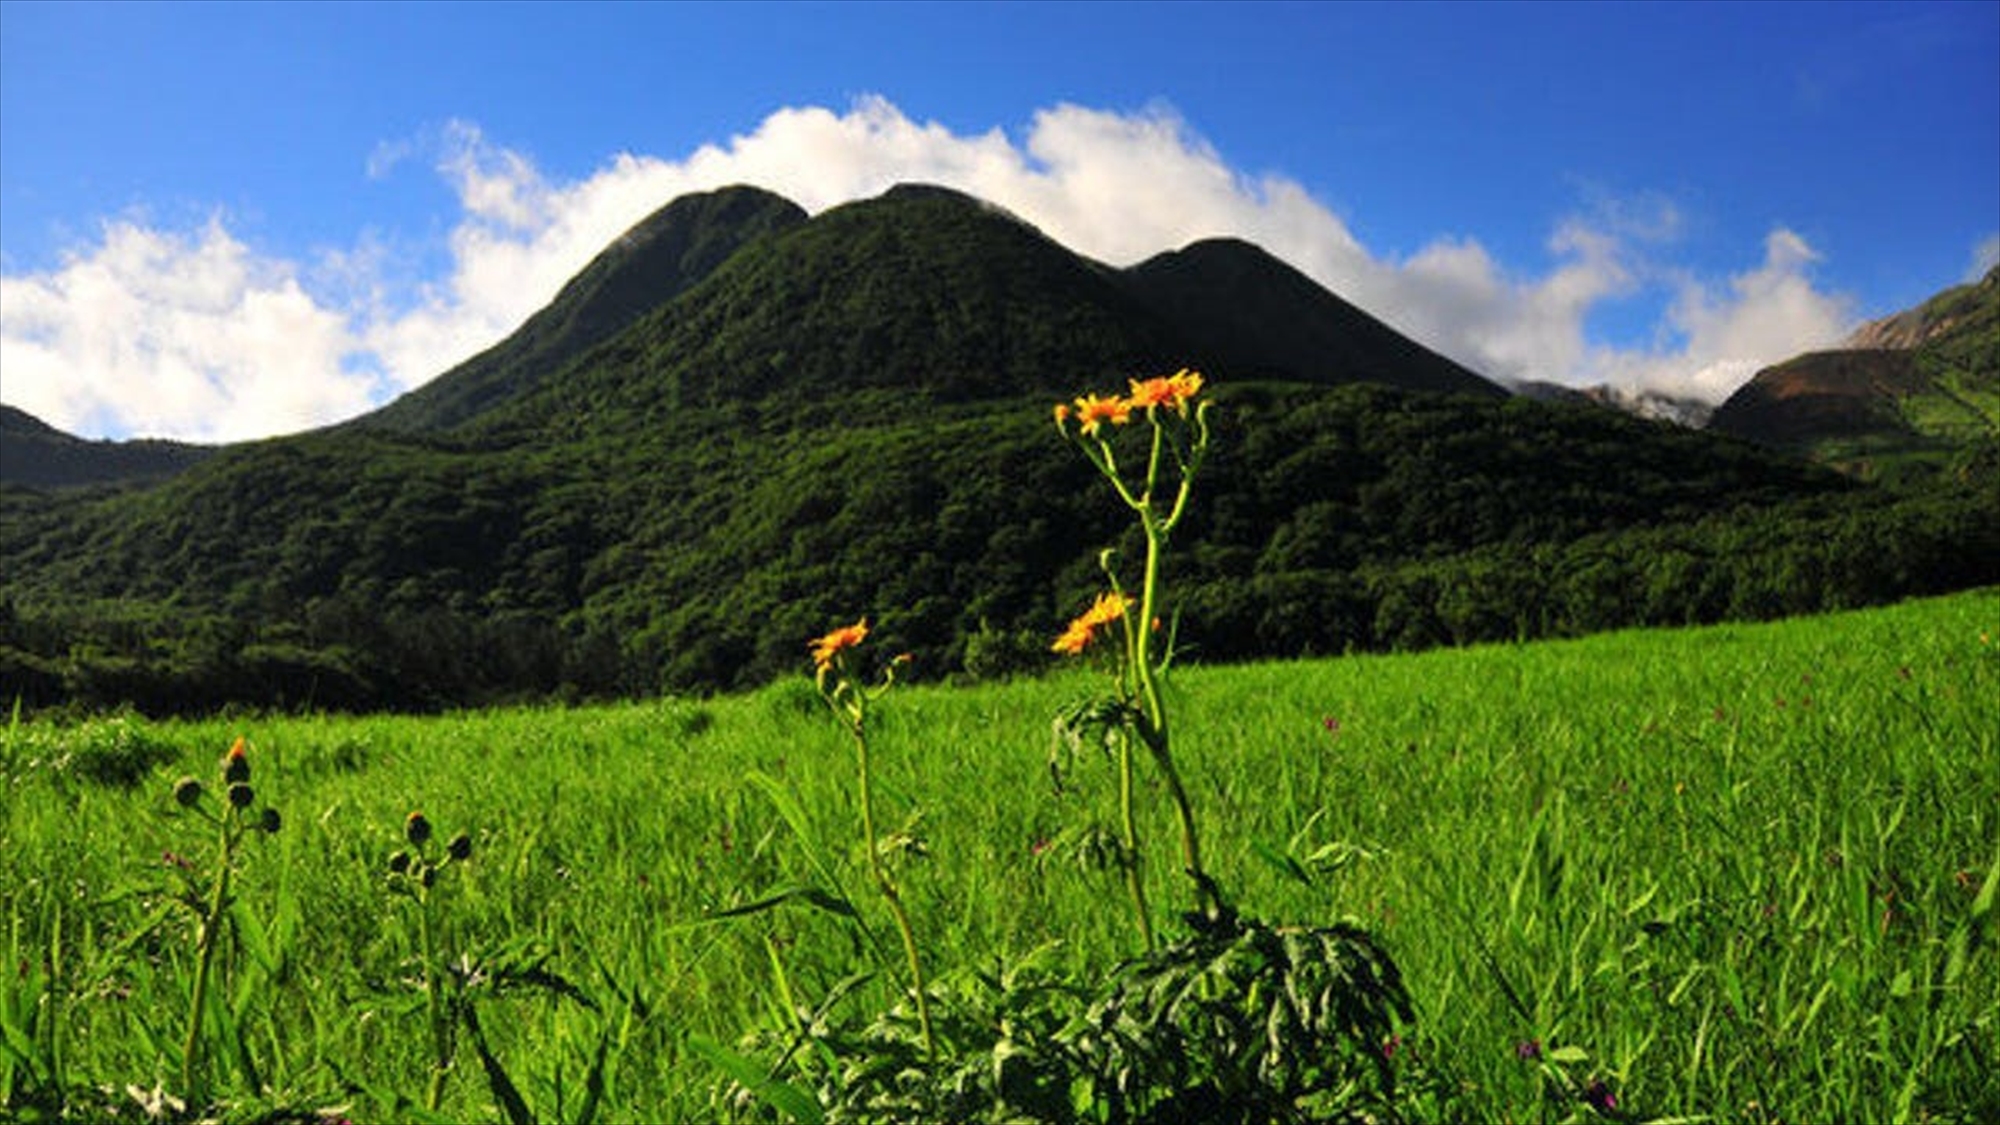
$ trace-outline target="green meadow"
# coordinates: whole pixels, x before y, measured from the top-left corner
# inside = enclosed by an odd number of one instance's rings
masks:
[[[1422,1083],[1406,1114],[1458,1120],[1987,1121],[2000,1119],[2000,966],[1993,906],[2000,877],[2000,590],[1767,624],[1607,634],[1563,642],[1232,666],[1176,665],[1166,683],[1178,761],[1222,895],[1242,913],[1282,924],[1359,923],[1395,958],[1415,1006],[1415,1023],[1382,1049]],[[864,1021],[899,996],[902,953],[857,844],[853,747],[814,689],[802,636],[798,677],[748,695],[408,717],[242,715],[196,722],[16,720],[5,733],[0,815],[0,1116],[24,1120],[168,1119],[200,1111],[243,1120],[710,1120],[775,1112],[731,1087],[720,1058],[776,1060],[744,1036],[789,1025],[799,1010]],[[921,666],[871,710],[875,820],[899,848],[895,876],[929,966],[1096,979],[1139,950],[1121,878],[1090,861],[1116,814],[1116,769],[1093,750],[1051,759],[1053,715],[1100,684],[1082,671],[971,687],[924,683]],[[281,814],[278,831],[241,833],[227,896],[204,895],[220,838],[218,759],[242,736],[256,802]],[[1164,940],[1180,933],[1188,883],[1172,868],[1173,810],[1145,773],[1137,799],[1151,897]],[[440,1042],[423,971],[426,945],[444,959],[480,1030],[459,1029],[435,1113],[424,1109]],[[443,840],[464,831],[471,850],[424,890],[388,869],[416,809]],[[206,1106],[181,1106],[192,1038]],[[173,791],[184,774],[206,783],[204,804],[183,808]]]

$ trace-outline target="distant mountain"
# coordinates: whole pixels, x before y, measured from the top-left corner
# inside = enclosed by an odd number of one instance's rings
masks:
[[[0,485],[41,489],[64,488],[131,481],[153,480],[169,476],[216,453],[216,447],[153,439],[122,441],[87,440],[60,431],[23,411],[0,403]]]
[[[1871,472],[1888,465],[1933,461],[1971,445],[2000,441],[2000,268],[1975,283],[1946,290],[1916,308],[1864,325],[1841,349],[1807,354],[1762,370],[1719,407],[1709,425],[1717,431]]]
[[[1185,334],[1187,362],[1249,376],[1308,378],[1314,381],[1363,381],[1420,390],[1495,395],[1500,388],[1458,364],[1411,341],[1254,244],[1236,239],[1209,239],[1151,258],[1123,272],[1124,283],[1145,305]]]
[[[1325,385],[1357,382],[1498,396],[1497,386],[1409,341],[1249,243],[1203,243],[1122,271],[1078,255],[1003,209],[946,188],[903,184],[876,198],[847,204],[744,241],[735,254],[631,321],[629,329],[595,347],[560,381],[519,375],[513,339],[415,394],[478,406],[470,411],[430,414],[412,432],[472,422],[486,440],[515,440],[545,427],[655,424],[684,409],[771,400],[785,409],[866,392],[961,403],[1027,394],[1045,395],[1130,374],[1198,364],[1223,377],[1274,377]]]
[[[1643,419],[1667,422],[1690,429],[1699,429],[1706,425],[1716,407],[1700,400],[1645,390],[1637,390],[1600,384],[1579,388],[1549,382],[1528,381],[1512,384],[1511,389],[1516,393],[1535,400],[1584,404],[1612,409]]]
[[[1904,399],[1933,390],[1933,381],[1923,372],[1913,351],[1845,349],[1807,353],[1761,371],[1720,406],[1713,420],[1714,429],[1777,446],[1802,449],[1834,439],[1915,436],[1900,407]]]

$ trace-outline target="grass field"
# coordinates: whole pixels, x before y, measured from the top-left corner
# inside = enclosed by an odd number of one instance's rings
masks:
[[[1216,878],[1244,913],[1297,924],[1352,918],[1372,930],[1400,965],[1419,1014],[1405,1049],[1440,1079],[1439,1112],[1492,1121],[1683,1118],[1737,1121],[2000,1121],[2000,962],[1992,904],[2000,877],[2000,591],[1821,618],[1400,656],[1177,670],[1169,683],[1176,746]],[[0,1117],[172,1116],[184,1088],[202,909],[220,833],[175,802],[174,778],[194,774],[218,792],[216,759],[246,737],[257,801],[283,814],[279,831],[242,834],[196,1046],[209,1102],[235,1117],[393,1119],[706,1120],[727,1113],[720,1071],[688,1047],[693,1035],[728,1043],[781,1018],[779,966],[792,1003],[812,1007],[860,965],[886,969],[844,1002],[860,1015],[889,1004],[899,955],[857,849],[850,746],[804,676],[745,697],[414,717],[246,717],[191,723],[14,724],[0,753],[0,918],[4,918]],[[994,686],[902,686],[878,707],[873,735],[877,820],[925,842],[897,878],[932,964],[1002,967],[1036,955],[1081,980],[1137,952],[1123,889],[1068,846],[1113,816],[1114,770],[1086,755],[1050,775],[1050,717],[1094,684],[1076,673]],[[444,867],[428,894],[431,949],[468,955],[482,1039],[461,1037],[435,1116],[423,1109],[438,1041],[426,1003],[420,899],[392,892],[388,864],[418,808],[442,837],[468,832],[471,859]],[[704,916],[800,885],[852,896],[866,928],[800,903],[704,924]],[[1168,937],[1186,882],[1156,857],[1149,890]],[[1152,856],[1170,855],[1171,812],[1158,791],[1139,793]]]

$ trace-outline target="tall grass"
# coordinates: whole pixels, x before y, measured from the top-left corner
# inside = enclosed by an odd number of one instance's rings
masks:
[[[1305,922],[1356,918],[1375,931],[1403,968],[1425,1031],[1408,1045],[1449,1078],[1454,1113],[1507,1121],[1619,1115],[1769,1120],[2000,1120],[2000,968],[1992,907],[2000,862],[2000,594],[1990,591],[1826,618],[1425,654],[1212,668],[1183,663],[1166,683],[1209,870],[1261,914]],[[539,965],[590,999],[494,988],[480,1009],[492,1054],[538,1117],[644,1120],[716,1117],[719,1074],[686,1046],[693,1035],[725,1042],[772,1018],[777,970],[800,1003],[820,1002],[860,957],[895,964],[896,936],[880,921],[860,930],[805,904],[712,926],[702,919],[786,886],[866,887],[870,876],[853,840],[852,753],[804,676],[748,696],[573,710],[523,709],[420,718],[295,718],[61,727],[18,721],[4,735],[0,831],[0,1113],[22,1118],[172,1112],[198,955],[196,919],[174,905],[174,776],[207,772],[239,733],[254,742],[259,798],[285,810],[283,831],[244,839],[220,954],[231,966],[202,1050],[232,1114],[267,1108],[423,1120],[436,1057],[419,981],[424,936],[384,888],[410,810],[473,835],[441,911],[453,944],[488,964]],[[1093,689],[1084,675],[976,687],[908,686],[871,715],[877,820],[916,827],[939,862],[901,885],[914,927],[940,963],[1016,964],[1056,939],[1055,964],[1099,972],[1135,951],[1119,875],[1088,864],[1089,825],[1115,807],[1116,769],[1080,760],[1050,780],[1048,717]],[[489,1084],[463,1077],[445,1087],[437,1119],[507,1117]],[[1163,792],[1141,788],[1136,812],[1149,839],[1172,839],[1175,813]],[[884,1009],[903,985],[889,972],[846,1001]],[[1177,870],[1148,869],[1155,903],[1185,898]]]

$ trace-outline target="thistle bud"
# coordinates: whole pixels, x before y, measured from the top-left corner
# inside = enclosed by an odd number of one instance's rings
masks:
[[[223,778],[228,783],[244,783],[249,781],[251,772],[246,753],[247,742],[239,736],[235,741],[223,761]]]
[[[472,852],[472,841],[468,833],[461,831],[452,837],[447,846],[447,852],[452,860],[462,862],[468,860]]]
[[[274,834],[280,830],[282,823],[281,816],[275,808],[267,806],[263,811],[258,827],[267,834]]]
[[[404,874],[409,870],[411,863],[411,855],[406,851],[398,850],[389,857],[388,866],[391,872],[399,875]]]
[[[430,823],[420,811],[413,811],[407,816],[405,828],[406,839],[415,847],[421,847],[431,838],[432,830]]]
[[[204,791],[201,781],[191,776],[184,776],[177,781],[173,790],[174,799],[181,807],[192,807],[200,801]]]
[[[438,869],[434,864],[424,863],[419,866],[419,879],[423,887],[427,889],[433,886]]]
[[[243,809],[249,807],[255,800],[254,790],[248,783],[238,781],[229,785],[227,792],[228,800],[231,806],[237,809]]]

